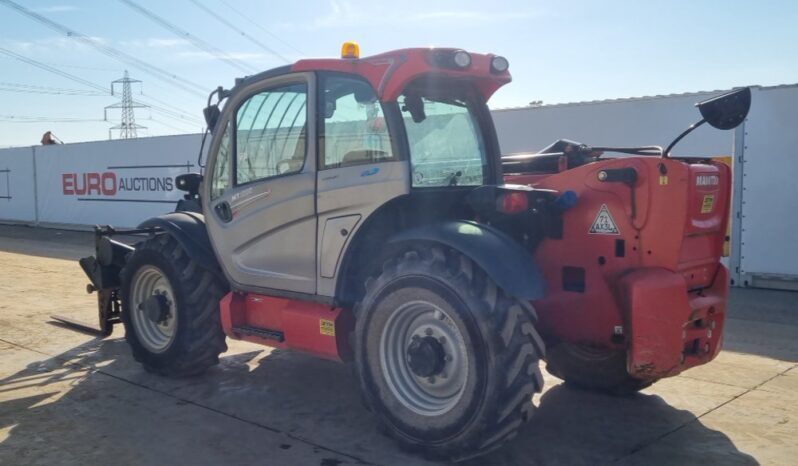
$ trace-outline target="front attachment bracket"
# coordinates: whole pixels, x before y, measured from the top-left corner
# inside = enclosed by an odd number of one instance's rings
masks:
[[[91,282],[86,288],[88,293],[98,292],[98,322],[97,326],[64,316],[56,315],[50,317],[57,323],[72,329],[99,336],[106,337],[111,335],[115,324],[120,323],[121,304],[119,289],[121,285],[119,275],[124,264],[126,255],[134,248],[118,241],[111,240],[109,236],[118,235],[131,235],[154,234],[162,230],[155,228],[117,230],[110,226],[96,226],[94,230],[95,240],[95,256],[86,257],[79,260],[79,264]]]

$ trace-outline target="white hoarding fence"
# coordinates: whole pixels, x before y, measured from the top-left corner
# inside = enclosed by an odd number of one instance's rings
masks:
[[[742,191],[738,205],[741,229],[740,236],[739,273],[742,285],[798,289],[798,197],[798,85],[754,89],[751,110],[744,126],[742,160],[737,160],[742,172]]]
[[[667,146],[670,141],[701,117],[694,104],[723,92],[722,91],[685,94],[540,106],[511,109],[493,110],[492,114],[503,154],[536,152],[559,139],[568,139],[594,146],[625,147],[653,145]],[[674,155],[722,156],[731,154],[733,137],[731,132],[713,130],[707,126],[699,129],[674,147]]]
[[[133,227],[147,218],[171,211],[184,193],[176,189],[173,178],[180,174],[199,171],[196,161],[201,138],[197,135],[187,135],[36,147],[35,152],[37,175],[38,221],[45,224],[80,225],[110,224],[119,227]]]
[[[0,221],[23,222],[35,222],[36,218],[34,167],[33,147],[7,149],[0,151]]]

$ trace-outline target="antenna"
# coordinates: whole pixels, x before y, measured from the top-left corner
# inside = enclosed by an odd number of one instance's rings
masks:
[[[122,100],[114,104],[105,107],[104,112],[104,120],[108,122],[108,109],[121,109],[121,123],[109,128],[109,139],[112,139],[112,134],[114,130],[119,130],[119,139],[137,138],[137,129],[146,129],[146,127],[136,124],[134,112],[134,108],[148,108],[149,106],[133,101],[131,84],[136,83],[141,83],[142,81],[130,78],[126,69],[123,78],[111,82],[111,94],[115,96],[115,85],[122,84]]]

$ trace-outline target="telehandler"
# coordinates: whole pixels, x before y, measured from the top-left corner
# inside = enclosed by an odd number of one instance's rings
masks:
[[[568,383],[614,393],[633,393],[660,379],[712,360],[721,348],[729,282],[726,268],[719,262],[729,216],[730,168],[706,158],[670,158],[670,147],[599,148],[562,140],[538,154],[502,156],[486,101],[511,79],[505,57],[450,48],[402,49],[360,59],[356,43],[345,43],[340,59],[308,59],[238,80],[232,89],[214,89],[204,112],[211,137],[204,173],[177,176],[176,185],[187,193],[175,211],[145,221],[135,230],[96,229],[96,255],[79,261],[97,294],[101,334],[110,335],[114,323],[122,322],[134,357],[149,371],[168,376],[194,376],[215,365],[228,337],[354,363],[364,401],[385,428],[402,446],[433,456],[459,460],[483,454],[507,442],[533,414],[532,395],[543,388],[539,362]],[[705,122],[719,129],[733,129],[746,117],[752,96],[747,87],[698,104],[703,119],[676,139]],[[133,246],[110,238],[119,233],[141,237]]]

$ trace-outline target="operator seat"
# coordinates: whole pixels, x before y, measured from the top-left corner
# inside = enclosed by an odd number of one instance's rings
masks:
[[[306,154],[306,133],[307,123],[303,127],[297,140],[294,152],[291,158],[286,160],[288,167],[283,173],[292,173],[300,171],[304,165]]]

